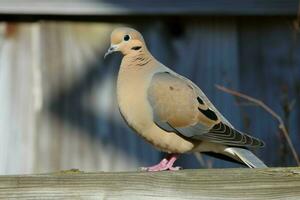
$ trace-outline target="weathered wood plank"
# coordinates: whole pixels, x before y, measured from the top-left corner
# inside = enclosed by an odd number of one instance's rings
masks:
[[[71,198],[86,199],[158,199],[195,199],[300,199],[300,168],[270,168],[268,169],[216,169],[194,170],[184,170],[176,172],[161,172],[157,173],[143,172],[125,172],[111,173],[101,172],[97,173],[65,172],[49,174],[14,176],[0,176],[0,198],[49,199]]]
[[[172,0],[172,2],[168,0],[154,0],[150,1],[130,0],[119,0],[107,1],[103,0],[99,1],[89,0],[68,0],[60,1],[54,0],[50,1],[38,0],[12,1],[4,0],[0,2],[0,14],[19,15],[49,15],[72,16],[101,16],[130,15],[213,15],[296,15],[298,6],[298,0],[242,0],[244,1],[236,0],[184,0]]]

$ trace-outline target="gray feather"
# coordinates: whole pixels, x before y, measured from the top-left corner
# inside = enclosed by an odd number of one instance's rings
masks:
[[[229,147],[225,149],[225,151],[236,156],[244,163],[249,167],[252,168],[267,168],[267,166],[258,158],[250,151],[246,149],[234,147]]]
[[[182,127],[176,127],[171,124],[165,120],[161,120],[158,114],[159,112],[156,106],[157,99],[152,97],[152,95],[148,95],[149,102],[153,109],[153,121],[161,128],[168,132],[172,132],[174,131],[186,137],[192,138],[198,140],[208,140],[217,143],[226,145],[248,147],[252,147],[256,148],[265,146],[263,142],[257,138],[251,136],[241,132],[235,129],[219,112],[212,104],[200,89],[191,81],[171,71],[167,71],[161,72],[161,71],[154,74],[150,84],[150,91],[156,91],[151,88],[152,82],[157,84],[157,80],[168,78],[171,80],[177,80],[184,85],[188,84],[193,91],[195,95],[187,98],[201,99],[202,104],[205,104],[208,108],[210,114],[221,120],[218,124],[215,124],[212,128],[200,122],[193,125]],[[171,91],[166,91],[166,94],[171,96],[173,92]],[[163,110],[165,108],[158,108]],[[176,99],[173,100],[176,101]]]

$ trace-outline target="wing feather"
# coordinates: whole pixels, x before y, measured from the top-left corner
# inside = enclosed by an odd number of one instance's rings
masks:
[[[258,139],[236,130],[219,112],[212,104],[204,94],[194,83],[172,71],[168,70],[169,71],[154,74],[149,86],[148,93],[148,99],[153,110],[153,114],[154,122],[161,128],[169,132],[175,132],[183,136],[198,140],[208,140],[212,142],[233,146],[252,147],[260,147],[264,146],[264,143]]]

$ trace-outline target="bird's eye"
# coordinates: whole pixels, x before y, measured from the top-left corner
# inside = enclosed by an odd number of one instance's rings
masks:
[[[125,40],[123,41],[127,41],[131,38],[130,37],[129,35],[125,35],[123,39]]]

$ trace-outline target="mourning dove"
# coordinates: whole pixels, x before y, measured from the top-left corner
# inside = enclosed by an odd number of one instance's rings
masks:
[[[199,152],[205,153],[213,156],[237,162],[252,168],[262,168],[267,166],[248,149],[263,147],[264,143],[260,140],[239,131],[232,126],[225,118],[213,105],[201,90],[190,80],[178,74],[165,66],[153,57],[147,48],[144,40],[141,34],[137,31],[131,28],[117,28],[111,34],[111,45],[104,57],[113,52],[121,52],[123,56],[117,79],[117,97],[120,111],[127,124],[143,138],[160,150],[169,154],[158,164],[144,169],[149,171],[176,170],[180,168],[172,166],[180,154],[186,153]]]

